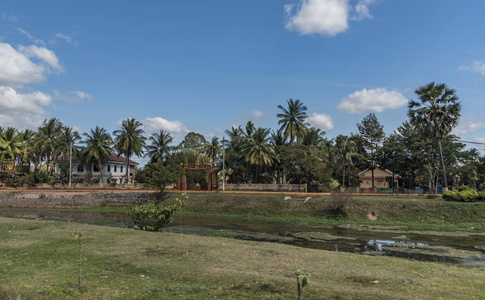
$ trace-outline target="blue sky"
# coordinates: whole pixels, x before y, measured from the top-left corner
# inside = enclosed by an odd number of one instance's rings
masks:
[[[288,99],[299,99],[308,107],[309,123],[326,131],[329,138],[357,131],[356,124],[371,112],[375,113],[388,134],[406,120],[407,100],[416,98],[413,90],[429,82],[445,83],[456,90],[463,106],[460,126],[454,131],[464,140],[485,142],[485,17],[485,1],[431,0],[248,0],[111,1],[18,1],[4,0],[0,9],[0,127],[35,128],[46,118],[55,117],[84,133],[96,125],[105,127],[110,132],[117,129],[121,119],[129,117],[142,121],[148,134],[163,129],[170,131],[179,142],[188,131],[202,132],[208,139],[214,136],[220,137],[233,125],[243,125],[251,119],[258,126],[277,128],[277,105],[285,106]]]

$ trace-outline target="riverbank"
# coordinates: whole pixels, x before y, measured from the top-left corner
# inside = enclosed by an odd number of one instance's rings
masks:
[[[184,212],[193,214],[214,215],[236,218],[249,218],[279,220],[291,222],[304,222],[337,224],[346,223],[360,223],[452,227],[485,229],[485,202],[468,203],[443,201],[442,199],[428,199],[424,196],[388,195],[374,195],[370,196],[337,194],[333,195],[279,194],[256,193],[252,194],[236,193],[205,193],[189,192],[189,197],[184,208]],[[139,204],[159,197],[158,193],[152,192],[133,191],[117,192],[106,191],[102,192],[78,192],[42,191],[8,192],[2,191],[0,195],[0,206],[23,207],[50,207],[79,208],[99,210],[117,210]],[[180,193],[169,192],[156,201],[169,204],[174,203],[174,198],[181,198]]]
[[[303,299],[434,299],[438,298],[457,299],[480,299],[485,292],[485,271],[434,263],[426,263],[386,257],[375,257],[315,250],[279,244],[254,242],[220,238],[147,232],[135,230],[62,222],[34,221],[0,218],[0,252],[3,258],[0,262],[0,298],[43,299],[61,298],[88,299],[163,299],[181,298],[186,299],[296,299],[296,280],[294,273],[296,268],[303,268],[312,275],[311,285],[303,289]],[[68,235],[76,229],[83,233],[83,289],[80,293],[77,288],[78,241]]]

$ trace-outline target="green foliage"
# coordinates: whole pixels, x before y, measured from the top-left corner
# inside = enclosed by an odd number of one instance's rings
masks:
[[[184,206],[185,202],[182,200],[176,199],[176,203],[171,205],[164,206],[162,205],[156,206],[154,202],[151,201],[144,205],[138,205],[131,208],[131,212],[128,213],[133,219],[134,224],[143,230],[150,231],[159,231],[167,224],[173,221],[173,217],[176,211],[180,210]],[[187,199],[188,199],[185,193],[181,194]]]
[[[178,173],[170,170],[161,163],[153,163],[146,166],[145,169],[147,177],[146,184],[149,186],[159,189],[162,193],[166,185],[171,184],[177,181],[178,177]]]
[[[461,186],[455,191],[448,191],[444,192],[443,197],[444,200],[450,201],[469,202],[484,201],[485,199],[485,193],[484,191],[478,192],[473,188],[466,186]]]
[[[302,298],[301,293],[301,289],[310,283],[309,279],[311,276],[311,274],[310,273],[305,271],[304,269],[298,268],[295,273],[296,277],[297,277],[298,297],[299,300],[303,299]]]

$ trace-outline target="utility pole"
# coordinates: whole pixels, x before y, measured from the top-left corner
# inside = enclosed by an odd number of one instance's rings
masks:
[[[225,191],[225,138],[223,135],[223,191]]]
[[[69,189],[71,186],[71,181],[72,165],[72,143],[70,143],[69,148]]]

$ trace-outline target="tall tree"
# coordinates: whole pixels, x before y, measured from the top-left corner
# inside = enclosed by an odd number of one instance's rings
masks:
[[[372,176],[372,189],[374,192],[374,170],[376,166],[376,154],[385,136],[382,126],[377,119],[374,113],[371,113],[363,119],[361,123],[356,123],[360,135],[362,139],[363,145],[366,150],[369,154],[369,165],[371,170]]]
[[[289,138],[291,144],[302,139],[307,130],[307,125],[305,121],[308,116],[306,112],[307,108],[300,100],[289,99],[287,101],[288,109],[278,104],[278,108],[283,112],[277,114],[277,118],[279,118],[278,125],[281,125],[280,130],[286,134]]]
[[[355,142],[350,138],[346,136],[340,135],[336,139],[336,144],[334,149],[335,153],[334,152],[333,157],[338,168],[342,170],[342,183],[341,188],[343,189],[345,186],[345,173],[347,169],[350,171],[350,168],[354,166],[354,158],[358,156],[357,148]]]
[[[253,165],[256,165],[256,169],[255,180],[257,183],[260,169],[264,166],[271,166],[276,158],[276,154],[271,144],[269,143],[270,139],[269,132],[270,134],[270,128],[257,128],[254,133],[252,137],[246,139],[243,148],[243,153],[245,153],[245,161]]]
[[[219,141],[217,137],[213,137],[210,143],[204,146],[204,151],[208,157],[212,162],[215,162],[218,156],[221,152],[221,147],[219,143]]]
[[[89,133],[84,133],[85,139],[82,143],[86,145],[81,154],[82,160],[85,165],[90,165],[96,163],[100,172],[101,177],[100,180],[102,183],[103,179],[103,164],[109,160],[110,154],[112,150],[113,141],[109,133],[104,128],[96,126],[95,129],[91,129]]]
[[[14,169],[18,158],[22,156],[22,151],[23,145],[19,135],[16,129],[11,127],[9,127],[2,132],[0,132],[0,159],[5,160],[11,161],[13,164]]]
[[[415,90],[420,101],[410,101],[408,105],[408,115],[410,119],[410,123],[418,128],[422,135],[435,141],[438,147],[438,151],[439,155],[442,172],[442,180],[443,190],[447,190],[448,186],[442,149],[441,140],[448,135],[457,124],[460,117],[461,106],[456,95],[454,89],[450,89],[444,84],[436,84],[432,82]]]
[[[117,151],[119,156],[123,154],[126,158],[126,183],[130,182],[129,181],[129,162],[132,155],[142,156],[146,138],[145,138],[143,129],[142,128],[143,124],[137,120],[133,118],[128,118],[122,121],[121,129],[113,131],[113,135],[115,136],[115,145],[114,147]]]
[[[173,137],[167,131],[161,130],[157,133],[153,133],[149,138],[150,144],[146,146],[146,151],[147,149],[146,155],[148,155],[150,159],[150,163],[158,163],[162,162],[166,158],[172,147],[169,144],[173,141]]]
[[[52,118],[48,120],[46,119],[43,123],[38,129],[37,135],[34,139],[34,147],[37,148],[41,155],[47,162],[47,170],[50,174],[52,170],[50,166],[53,154],[58,146],[58,142],[59,136],[61,132],[62,124],[57,118]]]
[[[71,150],[72,148],[72,155],[76,155],[78,148],[76,145],[81,139],[80,134],[71,127],[63,126],[59,135],[58,142],[58,146],[55,151],[54,156],[61,155],[68,158],[71,154]]]

